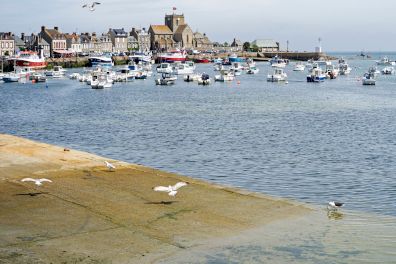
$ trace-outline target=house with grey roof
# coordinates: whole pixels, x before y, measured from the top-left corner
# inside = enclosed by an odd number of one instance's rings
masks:
[[[40,36],[50,44],[50,54],[53,58],[55,54],[56,53],[61,54],[67,50],[66,39],[66,35],[60,32],[58,27],[55,26],[53,29],[48,29],[44,26],[42,26],[41,29]]]
[[[139,51],[144,52],[148,52],[150,49],[150,36],[148,32],[147,32],[145,28],[140,29],[132,28],[131,33],[130,31],[129,35],[134,37],[137,39],[138,43],[138,47]]]
[[[0,32],[0,56],[13,56],[15,51],[15,41],[11,32]]]
[[[258,51],[261,52],[277,52],[281,49],[280,48],[279,42],[274,41],[276,40],[268,39],[257,39],[252,42],[251,45],[252,46],[254,45],[258,47]]]
[[[108,33],[109,33],[110,36],[113,44],[113,52],[117,52],[118,53],[123,52],[127,52],[128,50],[128,36],[127,32],[125,32],[124,28],[118,29],[112,29],[110,28]]]

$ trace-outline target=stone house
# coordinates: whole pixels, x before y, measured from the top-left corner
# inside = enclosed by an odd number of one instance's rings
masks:
[[[85,33],[81,33],[80,38],[81,47],[81,51],[88,54],[93,52],[94,50],[94,45],[91,41],[91,37],[89,33],[87,32]]]
[[[106,53],[111,53],[113,49],[113,46],[111,38],[109,34],[107,33],[103,33],[99,38],[99,40],[101,44],[101,52]]]
[[[15,42],[11,32],[0,32],[0,56],[12,56],[14,55],[15,47]]]
[[[214,45],[213,44],[206,35],[204,32],[204,34],[198,33],[200,32],[195,32],[193,36],[193,47],[196,49],[201,50],[205,50],[212,49]]]
[[[78,54],[82,52],[82,46],[80,36],[75,33],[71,34],[66,34],[66,46],[68,50]]]
[[[119,53],[128,51],[128,46],[127,39],[128,35],[124,30],[124,28],[120,29],[109,29],[109,34],[111,38],[113,46],[113,52]]]
[[[256,39],[258,40],[254,40],[251,44],[251,46],[255,45],[258,47],[258,51],[261,52],[277,52],[281,49],[280,48],[279,42],[274,41],[276,40],[268,39]]]
[[[165,50],[172,49],[174,46],[173,33],[168,26],[164,25],[151,25],[149,29],[150,38],[151,46],[151,50],[163,51]]]
[[[24,41],[26,49],[32,51],[34,51],[40,54],[42,50],[42,52],[44,57],[49,57],[50,55],[50,46],[38,33],[37,35],[33,33],[30,35],[26,35],[22,32],[21,37],[22,41]]]
[[[148,32],[147,32],[145,28],[140,29],[132,28],[131,33],[130,31],[130,36],[132,36],[136,38],[138,42],[138,48],[140,52],[146,52],[150,51],[150,46],[151,48],[150,41],[150,36]]]
[[[58,27],[54,27],[53,29],[48,29],[44,26],[42,26],[41,29],[40,35],[44,40],[50,44],[50,56],[53,57],[55,53],[59,52],[63,52],[67,50],[66,39],[66,35],[60,32]]]
[[[239,39],[234,38],[233,42],[231,43],[231,47],[232,47],[234,51],[242,51],[243,49],[243,45],[242,41],[238,40]]]

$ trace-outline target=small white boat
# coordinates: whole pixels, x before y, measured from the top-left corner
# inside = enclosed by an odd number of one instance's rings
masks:
[[[161,78],[155,80],[156,85],[173,85],[177,79],[177,76],[175,76],[170,73],[163,73]]]
[[[335,67],[332,65],[327,65],[326,68],[325,72],[326,74],[326,78],[331,79],[336,79],[339,73],[339,70]]]
[[[256,74],[260,71],[259,70],[256,66],[249,66],[249,67],[246,72],[248,74]]]
[[[211,83],[210,76],[208,74],[204,73],[199,77],[198,82],[198,84],[201,85],[210,85]]]
[[[186,63],[182,63],[178,64],[174,71],[175,74],[178,75],[192,74],[194,70],[193,67],[192,67]]]
[[[392,67],[386,67],[382,69],[381,72],[383,75],[390,75],[394,74],[395,69]]]
[[[224,69],[224,66],[220,63],[216,63],[214,66],[214,71],[220,71]]]
[[[243,70],[244,70],[244,68],[241,64],[240,62],[233,62],[231,67],[230,70],[231,71],[233,72],[235,76],[237,76],[241,75]]]
[[[297,62],[294,67],[293,71],[304,71],[305,69],[305,65],[303,63],[299,62]]]
[[[377,65],[386,66],[395,66],[396,64],[396,62],[394,61],[390,61],[387,57],[383,57],[381,60],[377,61]]]
[[[80,76],[80,74],[78,73],[73,73],[69,75],[69,78],[73,80],[78,80]]]
[[[352,68],[350,67],[349,66],[346,62],[341,62],[343,63],[340,63],[338,67],[339,69],[339,74],[342,75],[347,75],[351,72]]]
[[[378,67],[370,67],[368,73],[374,76],[375,77],[380,74],[380,71],[376,68]]]
[[[11,74],[7,74],[2,77],[4,78],[2,78],[5,83],[7,83],[18,82],[20,78],[20,76],[19,75],[14,73],[9,73]]]
[[[267,77],[267,81],[270,82],[280,82],[287,81],[287,74],[282,70],[284,69],[279,68],[275,68],[272,74],[268,74]]]
[[[157,73],[172,73],[173,71],[172,67],[170,63],[161,63],[161,64],[157,66]]]
[[[326,75],[325,75],[320,67],[314,67],[311,72],[307,77],[307,82],[321,82],[325,81],[326,77]]]
[[[282,59],[277,56],[274,57],[269,61],[271,66],[277,68],[285,68],[288,63],[288,60]]]
[[[185,82],[191,82],[198,81],[199,78],[201,78],[201,75],[199,74],[188,74],[183,76],[185,77],[183,78]]]
[[[235,78],[235,76],[233,72],[228,70],[222,70],[221,72],[220,70],[220,75],[216,75],[215,77],[215,81],[224,82],[229,81],[233,81]]]
[[[51,70],[49,70],[45,71],[45,75],[49,77],[58,78],[60,78],[64,76],[66,72],[66,70],[61,66],[53,66],[55,67]]]
[[[376,84],[375,75],[369,72],[367,73],[365,73],[362,80],[362,84],[365,85],[374,85]]]
[[[110,76],[106,73],[102,73],[98,75],[97,80],[97,86],[96,83],[95,83],[96,81],[95,79],[94,83],[95,84],[96,85],[92,86],[92,80],[91,83],[91,88],[96,89],[98,89],[111,88],[113,84],[113,81]]]

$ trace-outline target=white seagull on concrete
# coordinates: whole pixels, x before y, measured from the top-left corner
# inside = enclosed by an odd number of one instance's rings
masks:
[[[173,196],[172,197],[176,196],[177,192],[178,189],[189,184],[188,182],[179,182],[172,186],[169,185],[168,187],[162,186],[158,186],[153,188],[154,191],[158,191],[167,192],[169,196]]]
[[[334,201],[330,201],[328,204],[327,208],[328,210],[337,211],[339,208],[344,206],[344,203]]]
[[[29,178],[25,178],[20,181],[25,182],[30,182],[28,181],[34,182],[37,186],[41,186],[43,183],[44,182],[53,182],[50,180],[45,178],[37,179]]]
[[[93,2],[89,7],[88,4],[85,4],[82,6],[83,8],[88,7],[90,11],[94,11],[95,9],[95,5],[99,5],[102,3],[98,2]]]
[[[110,171],[114,169],[114,171],[116,167],[112,164],[106,161],[105,162],[106,167],[110,170]]]

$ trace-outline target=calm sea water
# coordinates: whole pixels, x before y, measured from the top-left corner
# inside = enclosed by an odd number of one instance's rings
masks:
[[[373,54],[373,59],[360,59],[356,54],[342,54],[353,68],[351,75],[319,84],[305,83],[306,73],[293,72],[290,65],[286,70],[289,76],[289,84],[266,83],[266,74],[271,70],[267,63],[259,63],[260,73],[254,76],[243,75],[238,78],[240,83],[218,83],[205,87],[179,80],[173,87],[155,87],[153,79],[125,84],[115,84],[112,89],[94,90],[84,84],[70,80],[50,80],[46,84],[0,84],[0,132],[78,149],[129,162],[142,164],[218,183],[325,206],[328,200],[339,200],[345,202],[348,208],[385,215],[396,216],[396,75],[379,77],[375,87],[362,87],[360,79],[363,73],[379,59],[380,54]],[[212,65],[198,65],[197,71],[213,74]],[[389,54],[391,59],[396,60],[396,54]]]

